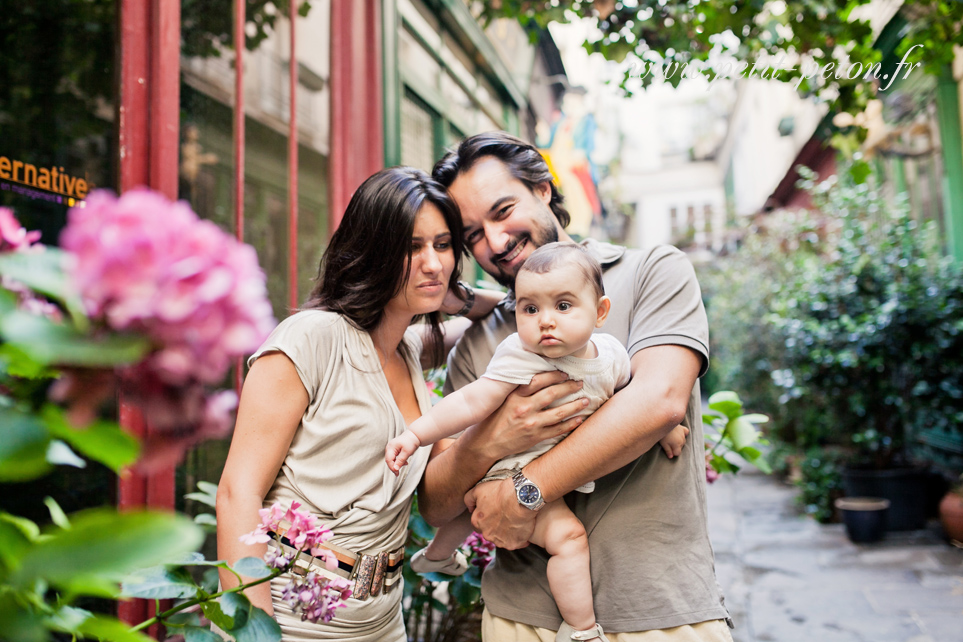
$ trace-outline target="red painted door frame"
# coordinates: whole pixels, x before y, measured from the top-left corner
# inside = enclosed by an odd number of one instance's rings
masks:
[[[120,0],[120,62],[118,132],[120,152],[118,186],[121,193],[140,186],[147,186],[175,199],[178,190],[180,46],[180,0]],[[117,504],[122,511],[145,506],[166,510],[174,509],[174,467],[150,475],[128,474],[120,478]],[[120,398],[120,422],[129,432],[144,436],[151,430],[141,412]],[[153,601],[133,600],[119,604],[118,615],[129,623],[140,622],[153,615]],[[156,626],[150,633],[157,635]]]
[[[354,191],[368,176],[384,167],[384,141],[382,43],[381,0],[331,0],[331,117],[330,190],[330,232],[335,230]]]
[[[120,193],[145,185],[173,199],[178,196],[180,52],[180,0],[120,0],[120,70],[118,111],[119,171],[118,184]],[[352,193],[366,177],[383,167],[382,52],[381,0],[331,0],[331,76],[330,231],[336,229]],[[145,476],[130,473],[119,480],[118,506],[123,511],[145,506],[163,510],[174,510],[175,472],[173,468]],[[296,261],[297,185],[296,89],[292,86],[289,160],[291,172],[289,187],[292,264]],[[239,102],[235,163],[241,177],[235,184],[235,204],[239,238],[243,238],[243,181],[244,153],[243,80],[239,74],[236,84]],[[149,433],[150,426],[138,409],[120,400],[120,423],[137,436]],[[153,602],[134,600],[119,605],[119,617],[134,624],[153,615]],[[292,31],[290,79],[294,85],[297,71]],[[296,289],[296,269],[292,266],[288,275]],[[242,0],[234,5],[238,15],[244,16]]]

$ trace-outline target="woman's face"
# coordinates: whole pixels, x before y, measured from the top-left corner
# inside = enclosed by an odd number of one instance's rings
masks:
[[[386,312],[391,312],[415,315],[430,313],[439,309],[447,292],[449,280],[456,263],[449,229],[441,213],[435,205],[426,201],[416,216],[411,242],[411,262],[407,280],[400,292],[393,297],[386,308]]]

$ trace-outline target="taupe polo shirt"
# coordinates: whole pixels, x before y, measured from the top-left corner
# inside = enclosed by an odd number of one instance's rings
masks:
[[[571,493],[565,498],[589,533],[593,592],[597,619],[606,631],[619,632],[661,629],[728,617],[715,576],[713,557],[707,530],[705,467],[699,384],[695,382],[684,422],[691,430],[681,457],[670,461],[658,445],[632,463],[598,480],[594,494]],[[604,287],[613,307],[601,332],[615,336],[631,354],[648,347],[666,344],[687,346],[703,357],[702,375],[708,363],[708,326],[698,283],[688,257],[671,245],[635,251],[588,239],[582,244],[602,263]],[[494,615],[535,626],[557,630],[562,621],[548,586],[546,574],[547,553],[539,547],[532,545],[518,551],[497,550],[495,564],[484,573],[482,589],[486,606]],[[490,316],[472,326],[450,355],[446,391],[457,389],[480,377],[499,342],[516,330],[514,314],[504,302]]]

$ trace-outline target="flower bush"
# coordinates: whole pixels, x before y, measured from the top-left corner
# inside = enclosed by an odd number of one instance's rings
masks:
[[[235,393],[215,390],[234,360],[256,348],[274,325],[255,253],[208,222],[200,221],[185,203],[171,203],[158,194],[138,190],[117,198],[104,192],[92,193],[85,209],[71,209],[60,249],[36,245],[38,234],[24,230],[10,210],[0,208],[0,421],[5,435],[0,442],[0,483],[32,481],[63,465],[81,467],[93,460],[119,473],[135,465],[142,469],[175,463],[187,447],[231,428]],[[260,527],[248,537],[260,540],[281,517],[293,523],[294,555],[269,554],[269,561],[248,558],[233,565],[206,561],[194,552],[205,537],[202,528],[184,516],[134,510],[119,514],[112,506],[66,515],[54,498],[48,496],[49,527],[0,510],[0,639],[30,642],[49,640],[54,633],[82,639],[147,642],[141,630],[157,621],[194,639],[212,639],[200,629],[200,613],[237,639],[280,640],[277,622],[250,604],[237,587],[220,592],[209,573],[199,584],[187,570],[191,567],[225,568],[258,584],[282,573],[304,552],[317,552],[329,533],[296,507],[267,509]],[[349,586],[314,576],[293,581],[287,592],[293,606],[311,621],[327,620],[349,594]],[[77,601],[92,598],[116,600],[126,596],[183,601],[132,629],[112,617],[80,608]],[[111,420],[102,419],[102,405],[119,391],[150,420],[150,437],[142,443]]]

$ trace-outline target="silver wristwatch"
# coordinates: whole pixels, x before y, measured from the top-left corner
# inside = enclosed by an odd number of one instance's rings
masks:
[[[515,487],[517,500],[519,504],[528,509],[534,511],[540,510],[545,504],[542,494],[538,486],[533,482],[524,476],[523,472],[519,469],[514,474],[512,478]]]

